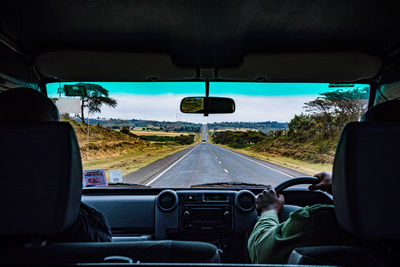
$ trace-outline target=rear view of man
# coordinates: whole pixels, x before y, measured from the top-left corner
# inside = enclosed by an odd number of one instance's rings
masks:
[[[19,88],[15,89],[11,89],[0,94],[0,122],[46,122],[59,121],[59,113],[57,107],[49,98],[35,90],[27,88]],[[107,220],[99,211],[83,203],[81,203],[77,220],[73,225],[57,236],[48,237],[48,242],[107,242],[111,241],[111,228]]]
[[[257,196],[256,203],[256,207],[260,217],[251,234],[248,243],[248,248],[251,259],[253,263],[286,263],[292,250],[296,248],[302,247],[326,245],[339,245],[360,246],[363,240],[355,237],[340,226],[336,216],[334,205],[323,205],[319,204],[302,208],[292,213],[287,221],[279,223],[277,215],[283,206],[283,198],[279,197],[270,185],[267,189]],[[370,123],[389,122],[396,124],[400,122],[399,116],[400,102],[398,99],[389,100],[389,101],[376,105],[368,110],[363,116],[361,121]],[[335,195],[332,189],[332,179],[337,179],[343,183],[348,176],[341,177],[337,175],[333,178],[331,173],[324,172],[313,175],[320,179],[319,183],[308,188],[311,190],[321,190],[327,192],[335,197],[336,201],[340,203],[341,198],[347,199],[341,194]],[[398,255],[399,248],[397,240],[394,242],[384,243],[380,236],[379,241],[385,248],[381,252],[387,250],[391,252],[383,255],[387,256],[378,256],[375,264],[381,263],[383,258],[388,262],[394,262],[393,266],[399,266],[400,259],[392,256]],[[341,168],[343,156],[350,149],[342,144],[340,138],[338,146],[340,151],[335,153],[340,156],[336,166],[337,173],[344,175]],[[382,197],[387,192],[378,185],[373,191],[381,193],[380,199],[386,199]],[[374,213],[377,209],[371,209],[371,218],[381,218],[379,214],[381,212],[378,208],[378,215]],[[377,135],[369,135],[370,138],[382,139],[386,131]],[[385,161],[385,157],[391,158],[391,154],[381,153],[380,155]],[[390,129],[388,129],[388,136],[394,136]],[[351,209],[347,206],[344,208],[342,203],[342,209]],[[398,201],[396,198],[396,203],[386,202],[395,205]],[[367,125],[363,125],[364,129],[368,129]],[[338,180],[333,180],[336,184]],[[348,132],[346,132],[346,140]],[[344,187],[336,187],[342,189]],[[369,237],[364,239],[372,239]]]
[[[340,227],[337,221],[333,205],[319,204],[302,208],[294,212],[290,215],[289,219],[279,224],[278,215],[284,203],[283,196],[278,196],[272,186],[268,186],[266,190],[259,194],[256,199],[256,210],[261,215],[248,240],[248,248],[251,259],[253,263],[286,263],[292,250],[299,247],[326,245],[344,245],[357,244],[358,240],[346,232]],[[324,172],[314,175],[320,179],[320,183],[310,187],[309,190],[321,190],[332,193],[331,173]]]

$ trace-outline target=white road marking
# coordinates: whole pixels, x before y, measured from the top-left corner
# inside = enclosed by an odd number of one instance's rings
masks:
[[[226,169],[223,170],[227,173],[228,173],[230,172]]]
[[[154,182],[158,179],[174,166],[180,161],[184,158],[190,153],[198,147],[198,145],[196,146],[192,149],[179,159],[176,161],[161,173],[154,178],[149,182],[144,185],[148,186]]]
[[[243,156],[228,149],[223,148],[216,145],[216,147],[217,147],[226,151],[231,152],[231,153],[248,160],[252,162],[262,166],[264,167],[272,170],[279,173],[291,178],[296,177],[291,175],[290,175],[276,169],[265,165],[261,163],[248,158]]]

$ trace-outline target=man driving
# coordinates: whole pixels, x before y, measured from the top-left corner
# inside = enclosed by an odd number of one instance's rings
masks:
[[[280,223],[278,219],[278,215],[284,204],[284,199],[282,195],[278,196],[272,186],[267,186],[267,189],[257,195],[256,202],[256,210],[260,216],[248,240],[248,249],[251,261],[254,263],[287,263],[289,256],[293,249],[300,247],[324,245],[343,245],[356,244],[357,240],[353,236],[342,230],[337,221],[333,205],[318,204],[301,208],[291,214],[289,218],[284,222]],[[331,173],[323,172],[313,175],[320,179],[320,183],[309,186],[309,190],[322,190],[331,194],[332,190]]]

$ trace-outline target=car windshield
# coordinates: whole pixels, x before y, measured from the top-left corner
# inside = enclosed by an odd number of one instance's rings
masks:
[[[180,101],[186,96],[206,96],[206,82],[70,82],[47,84],[47,95],[54,100],[59,109],[62,120],[71,123],[76,133],[80,147],[84,172],[83,187],[113,187],[189,188],[194,187],[261,187],[267,184],[276,185],[292,177],[308,176],[321,171],[331,171],[337,140],[341,130],[347,122],[359,120],[367,108],[369,85],[363,84],[296,83],[277,83],[209,82],[209,96],[231,97],[236,102],[236,111],[231,114],[188,114],[180,112]]]

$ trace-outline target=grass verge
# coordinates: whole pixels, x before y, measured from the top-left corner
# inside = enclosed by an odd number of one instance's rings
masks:
[[[115,156],[93,160],[87,161],[83,161],[83,169],[95,169],[100,168],[105,169],[108,177],[108,170],[115,169],[121,170],[123,176],[135,171],[151,163],[175,153],[188,147],[189,146],[175,146],[177,145],[170,146],[162,145],[158,146],[154,144],[153,146],[142,150],[134,150],[127,153]]]
[[[232,148],[226,145],[219,145],[221,146],[244,154],[252,157],[270,162],[284,167],[288,168],[310,175],[312,175],[318,172],[326,171],[328,172],[332,172],[332,164],[326,163],[312,163],[291,158],[287,157],[275,156],[269,154],[265,152],[255,152],[247,148],[239,149]]]

